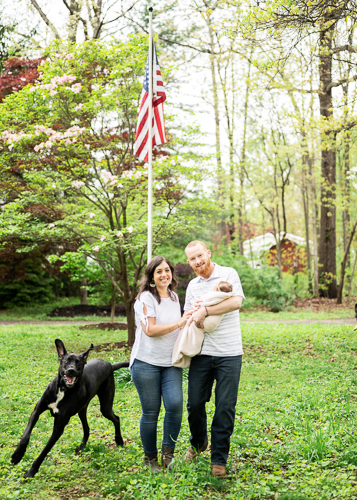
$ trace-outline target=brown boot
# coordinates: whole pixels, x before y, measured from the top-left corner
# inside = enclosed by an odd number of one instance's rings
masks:
[[[160,466],[159,466],[158,462],[158,458],[157,453],[153,454],[150,454],[145,452],[145,464],[146,466],[150,466],[150,471],[153,473],[161,472]]]
[[[211,474],[212,475],[217,477],[218,478],[222,478],[226,477],[226,473],[225,466],[217,465],[212,465]]]
[[[162,449],[161,462],[164,469],[166,469],[167,468],[170,472],[172,469],[174,457],[174,449],[168,447],[164,445],[162,445]]]
[[[207,443],[197,450],[195,448],[191,447],[189,448],[184,457],[184,461],[186,462],[190,462],[196,460],[200,453],[206,450],[208,446],[208,441]]]

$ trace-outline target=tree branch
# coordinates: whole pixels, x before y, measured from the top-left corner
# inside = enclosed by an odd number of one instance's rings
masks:
[[[323,92],[329,92],[332,88],[337,87],[345,83],[350,83],[357,80],[357,75],[354,76],[350,78],[348,78],[342,79],[336,82],[331,82],[323,88]]]
[[[61,40],[61,38],[56,28],[55,27],[47,17],[39,5],[36,0],[29,0],[32,2],[31,3],[38,12],[45,23],[52,31],[54,34],[56,39]]]

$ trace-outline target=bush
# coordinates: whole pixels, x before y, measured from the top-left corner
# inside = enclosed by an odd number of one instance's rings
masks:
[[[13,260],[9,262],[4,259],[0,260],[0,308],[10,308],[16,306],[21,307],[37,303],[47,303],[54,299],[53,288],[54,280],[49,274],[43,265],[40,253],[35,251],[27,254],[17,254]]]
[[[183,310],[185,299],[186,290],[189,282],[191,280],[196,276],[189,264],[179,263],[175,266],[175,272],[178,279],[178,285],[176,291],[178,295],[181,307],[181,311],[183,312]]]

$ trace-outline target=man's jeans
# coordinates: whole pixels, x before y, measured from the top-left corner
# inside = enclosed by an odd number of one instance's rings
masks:
[[[235,413],[242,361],[242,356],[220,357],[205,355],[199,355],[192,358],[189,372],[188,401],[187,405],[188,413],[188,418],[191,434],[190,440],[193,448],[198,449],[208,443],[207,424],[205,405],[210,399],[214,380],[216,380],[215,397],[215,412],[211,427],[211,465],[226,465],[230,446],[230,437],[233,433]]]
[[[140,434],[145,453],[153,454],[157,452],[157,425],[159,416],[162,396],[165,409],[163,440],[162,444],[174,450],[180,430],[182,418],[183,397],[182,390],[182,369],[175,367],[162,367],[149,364],[136,359],[131,368],[131,374],[138,393],[142,409],[142,414],[140,422]]]

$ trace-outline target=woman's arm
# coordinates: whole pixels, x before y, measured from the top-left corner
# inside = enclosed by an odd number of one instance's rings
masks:
[[[154,317],[148,317],[148,326],[147,328],[143,322],[140,323],[145,334],[150,337],[159,337],[167,334],[173,331],[178,328],[180,328],[185,325],[192,312],[185,312],[178,322],[167,324],[169,325],[156,325]],[[145,303],[143,307],[144,309],[144,314],[147,315],[147,311]]]

